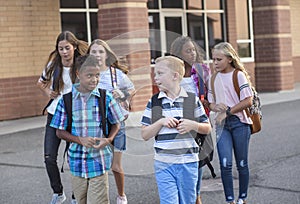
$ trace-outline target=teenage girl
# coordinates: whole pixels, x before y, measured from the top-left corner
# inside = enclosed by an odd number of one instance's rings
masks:
[[[120,63],[116,55],[105,41],[99,39],[95,39],[90,45],[88,51],[89,54],[96,56],[99,61],[100,67],[100,81],[98,87],[110,91],[113,95],[116,100],[122,105],[124,113],[128,118],[128,102],[133,95],[135,91],[134,85],[130,80],[126,74],[128,71],[126,66]],[[117,200],[117,204],[127,204],[127,198],[124,191],[124,173],[121,162],[122,152],[126,150],[126,143],[125,122],[123,121],[121,125],[120,129],[114,140],[114,151],[112,169],[114,176],[118,192]]]
[[[52,51],[49,56],[44,70],[41,76],[38,80],[37,85],[50,100],[45,109],[48,113],[44,141],[44,159],[48,176],[53,193],[51,204],[58,204],[63,202],[67,199],[64,193],[59,170],[57,163],[57,156],[59,147],[61,140],[56,135],[56,129],[49,126],[56,108],[58,102],[62,95],[71,91],[72,89],[72,82],[75,82],[76,75],[73,69],[74,60],[78,56],[86,54],[89,45],[85,42],[77,39],[74,34],[68,31],[64,31],[57,36],[55,50]],[[73,201],[75,202],[73,195]]]
[[[203,63],[203,59],[200,47],[199,48],[198,44],[189,37],[185,36],[181,36],[176,38],[171,45],[170,54],[174,56],[178,57],[184,61],[185,67],[185,74],[180,84],[186,91],[194,93],[199,97],[199,78],[195,67],[198,62],[203,70],[203,80],[206,85],[211,73],[209,68]],[[199,168],[198,177],[197,188],[196,186],[197,197],[196,204],[202,204],[201,200],[200,191],[203,172],[203,167]],[[201,100],[206,110],[207,115],[208,113],[208,104],[206,100]]]
[[[231,45],[225,41],[214,46],[212,52],[213,66],[216,72],[216,75],[214,81],[209,83],[208,99],[210,103],[210,109],[217,113],[216,119],[217,147],[219,158],[221,173],[221,177],[225,195],[226,202],[233,204],[235,203],[233,184],[232,167],[232,153],[234,153],[238,172],[239,184],[239,196],[236,204],[241,204],[246,203],[247,194],[249,182],[248,154],[249,142],[251,133],[250,126],[252,122],[250,118],[248,118],[244,110],[252,105],[252,94],[250,78],[242,63],[237,53]],[[233,73],[235,69],[239,70],[238,75],[238,79],[240,91],[240,99],[235,90],[233,80]],[[214,86],[210,86],[212,82]]]

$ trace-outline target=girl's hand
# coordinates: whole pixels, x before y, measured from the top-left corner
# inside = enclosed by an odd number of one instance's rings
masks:
[[[114,89],[112,92],[113,97],[116,99],[120,98],[124,98],[125,96],[123,92],[119,89]]]
[[[59,92],[50,90],[49,97],[49,98],[54,99],[58,97],[59,96]]]
[[[226,117],[227,117],[226,112],[222,112],[218,114],[215,120],[217,121],[215,122],[219,125],[221,125],[221,124]]]
[[[214,108],[214,111],[217,112],[226,112],[227,108],[227,106],[225,104],[221,103],[220,104],[216,104]]]

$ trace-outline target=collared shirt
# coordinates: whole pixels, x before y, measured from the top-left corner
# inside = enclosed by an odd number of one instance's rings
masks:
[[[180,134],[176,128],[172,128],[162,127],[156,136],[156,141],[155,139],[154,146],[155,152],[154,159],[162,162],[171,163],[185,163],[194,162],[198,161],[198,153],[199,151],[198,146],[194,139],[190,133],[184,134],[185,135]],[[184,98],[188,97],[187,92],[181,87],[180,95],[174,99],[169,98],[164,92],[160,92],[158,96],[159,99],[162,98],[162,117],[173,117],[179,119],[183,118],[183,106]],[[198,97],[195,97],[195,106],[194,113],[195,121],[200,122],[208,122],[208,118],[201,103],[199,101]],[[141,124],[147,126],[151,125],[152,109],[151,98],[147,105],[142,118]]]
[[[75,136],[88,137],[86,136],[100,138],[103,136],[101,124],[102,116],[101,117],[99,111],[98,99],[100,96],[99,90],[95,89],[89,94],[81,94],[76,88],[78,84],[73,86],[72,93],[72,127],[71,134]],[[68,161],[71,173],[75,176],[86,178],[92,178],[103,174],[110,169],[112,160],[112,152],[109,146],[99,149],[85,147],[76,143],[71,143],[68,152]],[[120,107],[109,92],[106,92],[106,116],[112,125],[124,120],[124,116]],[[67,116],[63,99],[62,98],[59,102],[56,110],[50,125],[51,127],[59,129],[66,130],[68,122]]]

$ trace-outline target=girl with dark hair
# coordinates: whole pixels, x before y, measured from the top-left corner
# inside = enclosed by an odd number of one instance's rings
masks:
[[[48,111],[44,142],[44,158],[47,172],[53,192],[53,196],[50,204],[58,204],[62,203],[67,199],[64,193],[59,170],[57,163],[57,157],[59,146],[61,141],[56,134],[56,129],[49,127],[58,102],[62,95],[71,91],[72,89],[72,82],[75,82],[76,77],[74,68],[72,67],[77,56],[85,55],[89,45],[85,42],[77,39],[74,34],[69,31],[64,31],[59,34],[56,40],[55,50],[52,51],[49,56],[45,67],[41,76],[38,80],[37,85],[50,100],[44,110]]]

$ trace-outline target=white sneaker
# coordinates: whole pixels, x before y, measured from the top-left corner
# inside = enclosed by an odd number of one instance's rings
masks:
[[[242,199],[238,199],[236,204],[244,204],[247,203],[243,200]]]
[[[62,195],[60,195],[55,193],[54,195],[53,193],[52,199],[50,203],[51,204],[62,204],[66,199],[66,195],[65,197],[64,191]]]
[[[122,196],[119,196],[118,194],[117,199],[117,204],[127,204],[127,199],[126,195]]]
[[[72,199],[71,202],[71,204],[77,204],[77,203],[76,199]]]

